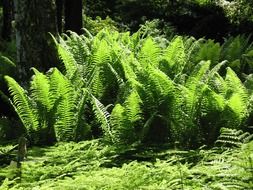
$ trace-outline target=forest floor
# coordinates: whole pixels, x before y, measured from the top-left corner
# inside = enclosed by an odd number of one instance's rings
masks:
[[[18,170],[13,160],[10,164],[1,164],[0,171],[0,179],[2,183],[0,189],[43,189],[47,190],[90,189],[101,189],[129,190],[133,189],[154,190],[187,189],[191,190],[212,189],[239,189],[248,190],[253,189],[253,141],[236,148],[218,148],[206,149],[203,147],[197,150],[192,151],[170,150],[160,150],[154,151],[154,149],[138,150],[134,148],[126,150],[116,148],[110,145],[106,145],[99,140],[92,140],[75,143],[59,143],[54,146],[48,147],[36,147],[28,148],[28,155],[26,160],[21,164],[21,168]],[[12,147],[1,147],[2,158],[6,149]],[[15,155],[9,155],[11,157],[15,160]]]

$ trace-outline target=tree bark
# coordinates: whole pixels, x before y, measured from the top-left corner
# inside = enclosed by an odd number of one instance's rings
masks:
[[[79,34],[81,34],[81,28],[83,27],[82,18],[82,0],[65,0],[65,31],[70,30],[75,32]]]
[[[3,5],[3,21],[2,34],[2,38],[5,40],[10,41],[11,39],[12,26],[11,24],[13,17],[13,1],[11,0],[4,0],[2,1]]]
[[[17,58],[17,64],[21,66],[21,71],[25,71],[24,74],[28,74],[30,67],[35,67],[40,70],[45,71],[51,67],[55,65],[55,55],[52,46],[50,46],[50,42],[49,33],[53,35],[57,35],[57,28],[56,11],[55,0],[14,0],[15,10],[16,32]]]
[[[57,20],[58,32],[61,33],[63,32],[63,24],[62,22],[63,16],[64,0],[56,0],[57,17]]]

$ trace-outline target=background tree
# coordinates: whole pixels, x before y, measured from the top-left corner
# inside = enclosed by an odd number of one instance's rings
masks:
[[[56,0],[57,17],[57,22],[58,32],[61,33],[63,32],[63,23],[62,21],[63,17],[64,1],[65,0]]]
[[[83,27],[82,18],[82,0],[65,0],[65,31],[70,30],[75,32],[79,34],[81,33],[81,28]]]
[[[56,11],[55,0],[44,0],[43,2],[38,0],[14,0],[15,8],[16,34],[17,56],[17,64],[24,68],[27,73],[31,67],[35,67],[39,69],[44,71],[53,66],[55,61],[54,55],[52,49],[50,47],[49,32],[53,35],[58,34],[57,30]]]
[[[2,1],[3,9],[3,19],[2,34],[2,38],[5,40],[9,41],[11,38],[11,33],[12,27],[11,23],[13,18],[13,0],[4,0]]]

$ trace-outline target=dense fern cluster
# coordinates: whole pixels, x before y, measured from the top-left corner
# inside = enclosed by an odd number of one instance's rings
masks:
[[[87,30],[83,36],[72,33],[69,36],[65,35],[56,43],[59,55],[64,65],[63,74],[56,68],[52,69],[45,75],[34,69],[35,74],[32,80],[29,95],[10,77],[6,77],[13,97],[13,103],[22,121],[30,135],[36,134],[41,139],[50,133],[57,140],[76,140],[92,127],[100,125],[105,138],[113,143],[130,144],[137,142],[146,143],[168,143],[172,145],[176,142],[182,146],[191,148],[196,147],[203,143],[211,145],[216,139],[222,126],[233,129],[243,129],[248,125],[249,117],[252,113],[252,76],[247,74],[252,71],[252,54],[253,48],[246,36],[239,36],[227,39],[223,45],[210,40],[201,39],[197,40],[191,37],[176,36],[169,41],[158,37],[151,37],[143,29],[132,35],[128,33],[111,32],[107,30],[103,30],[93,37]],[[248,70],[239,78],[235,72]],[[245,75],[247,79],[242,79]]]

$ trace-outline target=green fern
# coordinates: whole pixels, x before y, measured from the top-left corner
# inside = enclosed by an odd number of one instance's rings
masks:
[[[185,66],[186,62],[186,58],[185,49],[182,37],[178,36],[179,37],[176,37],[172,40],[167,48],[164,53],[161,61],[160,64],[159,68],[169,76],[172,78],[174,78],[174,77],[182,72]]]
[[[246,143],[251,142],[249,141],[253,140],[253,134],[247,133],[249,132],[244,132],[241,130],[232,129],[228,128],[221,128],[219,137],[218,138],[215,143],[216,143],[217,146],[228,147],[235,147],[233,146],[239,147]]]
[[[98,65],[104,64],[108,62],[110,63],[111,61],[111,51],[110,51],[111,49],[107,42],[108,41],[102,40],[97,43],[99,44],[96,44],[94,48],[93,61],[93,62],[97,64],[96,65],[100,66]]]
[[[212,40],[208,40],[206,41],[202,41],[201,46],[200,44],[200,49],[199,49],[197,54],[194,56],[195,58],[194,62],[197,63],[203,60],[210,60],[212,65],[216,65],[219,61],[220,59],[221,47],[219,43],[216,43]]]
[[[158,67],[160,55],[161,55],[161,51],[157,45],[153,40],[152,38],[147,38],[143,43],[142,47],[139,52],[138,57],[139,62],[144,66],[142,67],[147,67],[149,65],[153,65],[154,67]]]
[[[66,68],[66,73],[69,78],[72,78],[77,69],[77,64],[74,58],[72,53],[71,53],[65,48],[60,45],[58,45],[57,50],[58,50],[58,54],[60,58],[64,64],[65,70]]]
[[[32,69],[35,74],[32,79],[31,84],[30,91],[31,89],[31,96],[35,102],[36,102],[47,111],[51,109],[52,107],[52,105],[50,101],[49,92],[50,87],[49,82],[49,80],[47,76],[41,73],[37,70],[34,68],[32,68]]]
[[[245,120],[248,116],[248,95],[247,91],[240,80],[232,69],[228,68],[227,70],[227,74],[225,80],[227,87],[226,93],[224,95],[227,100],[227,106],[225,112],[226,116],[224,114],[224,117],[231,117],[227,120],[232,121],[229,124],[232,128],[237,128],[242,125],[243,125]]]
[[[76,96],[74,92],[74,90],[70,82],[56,69],[54,69],[50,77],[50,87],[51,87],[50,91],[51,101],[58,104],[57,106],[55,115],[56,119],[54,126],[56,137],[58,141],[67,141],[73,139],[74,139],[74,134],[76,126],[75,112],[76,104]]]
[[[113,142],[114,142],[114,137],[111,131],[110,116],[109,112],[106,109],[102,103],[91,94],[90,94],[92,101],[93,109],[98,120],[101,124],[101,126],[104,132],[105,137],[109,140]]]
[[[17,113],[23,124],[28,132],[29,133],[31,133],[38,130],[39,129],[39,125],[38,116],[36,111],[33,107],[31,100],[27,95],[27,94],[23,88],[12,78],[8,76],[5,76],[5,80],[7,81],[9,88],[10,93],[13,98],[13,105]]]
[[[140,139],[140,136],[142,132],[142,120],[143,118],[141,105],[142,107],[142,101],[137,91],[133,90],[127,97],[123,105],[117,104],[112,111],[111,118],[112,127],[113,134],[115,134],[118,143],[131,144],[135,142]]]

